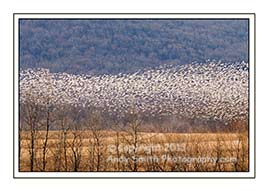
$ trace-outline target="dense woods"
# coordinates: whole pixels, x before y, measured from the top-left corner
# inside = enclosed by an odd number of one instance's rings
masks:
[[[190,63],[196,61],[200,63],[204,62],[208,59],[220,60],[224,62],[239,62],[243,61],[248,62],[248,20],[40,20],[22,19],[20,22],[20,66],[22,69],[31,68],[46,68],[53,72],[65,72],[75,74],[111,74],[135,72],[140,69],[153,68],[165,64],[172,64],[177,65]]]

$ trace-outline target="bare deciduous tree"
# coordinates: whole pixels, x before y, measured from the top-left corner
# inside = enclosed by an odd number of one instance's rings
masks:
[[[35,156],[36,138],[37,132],[40,126],[40,120],[41,110],[41,106],[37,104],[36,103],[33,99],[31,101],[30,98],[30,94],[29,97],[29,101],[24,103],[21,107],[23,112],[22,119],[27,125],[28,126],[25,130],[29,130],[30,134],[29,152],[30,160],[30,171],[34,171],[35,165]]]

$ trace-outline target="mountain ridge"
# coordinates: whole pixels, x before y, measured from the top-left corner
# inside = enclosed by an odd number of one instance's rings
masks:
[[[208,59],[220,60],[224,62],[239,62],[243,61],[248,62],[248,20],[137,20],[40,20],[22,19],[20,22],[20,69],[35,68],[46,68],[53,72],[64,72],[76,74],[113,74],[133,72],[145,68],[156,67],[165,64],[171,64],[180,65],[186,63],[190,63],[195,61],[201,63]]]

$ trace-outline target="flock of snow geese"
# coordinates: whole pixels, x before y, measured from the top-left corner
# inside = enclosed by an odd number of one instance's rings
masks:
[[[37,104],[42,104],[63,105],[71,105],[77,107],[86,107],[97,108],[112,114],[123,115],[134,110],[146,116],[171,115],[176,115],[189,118],[197,118],[219,120],[231,120],[237,118],[248,118],[249,80],[249,72],[248,63],[226,63],[210,61],[205,63],[195,63],[178,66],[163,66],[155,69],[141,70],[135,73],[111,75],[75,75],[64,73],[52,73],[47,69],[28,69],[20,71],[20,81],[19,85],[20,93],[20,102],[34,101]]]

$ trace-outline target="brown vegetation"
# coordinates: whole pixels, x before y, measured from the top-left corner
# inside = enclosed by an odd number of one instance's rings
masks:
[[[136,131],[134,125],[128,132],[122,131],[106,131],[94,129],[90,130],[84,130],[50,131],[47,135],[46,131],[35,131],[34,149],[32,145],[32,133],[28,131],[21,131],[21,142],[20,171],[112,171],[207,171],[248,171],[248,137],[246,132],[240,133],[191,133],[187,134],[169,133],[144,133]],[[43,149],[43,144],[47,137],[47,151],[44,159]],[[44,160],[47,162],[44,170],[43,162]],[[32,154],[30,153],[34,153],[34,159]]]
[[[155,172],[171,172],[181,171],[185,172],[230,171],[234,172],[249,171],[248,125],[247,120],[237,120],[231,121],[224,127],[220,128],[219,123],[208,124],[208,128],[198,128],[202,126],[195,123],[191,124],[189,129],[186,125],[180,127],[185,133],[176,130],[181,119],[176,117],[171,121],[160,119],[153,123],[149,120],[145,121],[139,114],[134,111],[130,111],[129,115],[124,119],[118,120],[109,119],[99,112],[94,110],[83,111],[78,108],[63,108],[56,110],[48,103],[42,107],[32,102],[20,105],[20,127],[19,140],[20,144],[19,151],[19,170],[29,172],[79,172],[83,171],[90,172],[138,172],[142,171]],[[214,124],[216,128],[211,128]]]

